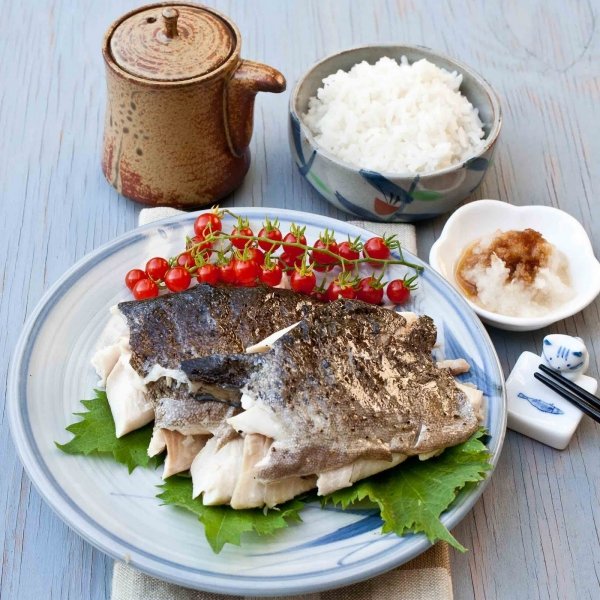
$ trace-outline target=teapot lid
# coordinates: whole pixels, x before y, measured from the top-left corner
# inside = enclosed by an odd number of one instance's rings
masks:
[[[135,76],[154,81],[181,81],[206,75],[226,62],[236,47],[236,34],[228,22],[210,10],[196,5],[180,4],[167,5],[160,4],[143,8],[126,16],[113,30],[109,40],[110,54],[120,68]]]

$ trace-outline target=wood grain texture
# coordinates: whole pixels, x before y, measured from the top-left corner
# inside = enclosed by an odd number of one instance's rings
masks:
[[[496,198],[520,205],[534,203],[561,207],[581,221],[593,240],[596,255],[600,255],[600,131],[598,113],[600,102],[600,65],[599,2],[581,0],[482,1],[469,0],[317,0],[293,2],[289,0],[206,1],[232,17],[244,35],[242,56],[279,67],[291,84],[317,59],[343,48],[364,43],[387,42],[424,44],[465,61],[485,76],[501,95],[505,119],[495,162],[476,198]],[[25,318],[45,291],[63,272],[86,253],[134,226],[140,207],[118,196],[103,178],[99,165],[105,96],[104,70],[100,51],[103,32],[114,18],[138,5],[137,1],[0,0],[5,27],[0,38],[0,256],[0,388],[4,400],[8,359]],[[585,417],[570,448],[560,453],[510,431],[497,471],[481,500],[454,533],[471,552],[453,556],[454,595],[459,599],[565,599],[600,597],[600,427]],[[104,599],[109,596],[112,562],[71,532],[45,505],[23,472],[10,439],[5,412],[2,408],[0,444],[3,471],[0,480],[0,596],[7,599],[58,598]],[[292,166],[287,146],[287,94],[258,96],[252,167],[243,185],[225,204],[283,207],[347,218],[318,197]],[[541,337],[550,330],[582,336],[593,350],[592,374],[598,376],[600,352],[600,301],[596,302],[581,313],[543,332],[518,334],[489,330],[506,373],[523,350],[539,350]],[[442,227],[443,217],[419,226],[419,250],[424,258]]]

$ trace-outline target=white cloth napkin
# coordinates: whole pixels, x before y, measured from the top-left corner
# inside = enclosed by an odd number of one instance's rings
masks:
[[[409,563],[373,579],[335,590],[297,596],[292,598],[307,600],[452,600],[453,596],[450,569],[449,550],[447,544],[441,542]],[[255,596],[227,596],[188,589],[153,578],[122,562],[115,560],[112,589],[112,600],[260,600]],[[415,226],[408,224],[397,224],[351,221],[351,223],[380,235],[387,234],[396,234],[403,247],[416,254],[416,239]],[[181,211],[165,207],[142,209],[139,216],[139,225],[145,224],[180,213]],[[274,600],[288,600],[289,596],[281,596]]]

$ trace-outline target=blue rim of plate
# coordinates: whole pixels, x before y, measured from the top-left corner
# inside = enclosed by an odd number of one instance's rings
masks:
[[[223,594],[261,594],[266,596],[308,593],[339,587],[370,578],[403,564],[428,549],[432,545],[423,534],[411,534],[398,539],[398,545],[353,563],[324,571],[318,570],[300,575],[285,575],[272,577],[224,574],[180,565],[135,547],[98,524],[61,489],[45,462],[41,450],[35,443],[26,408],[26,388],[29,359],[40,328],[55,304],[83,271],[88,270],[108,255],[162,226],[193,220],[197,213],[185,213],[139,227],[103,245],[81,259],[49,288],[27,320],[13,353],[7,387],[7,407],[12,437],[25,470],[39,493],[62,520],[91,544],[117,560],[123,560],[151,575],[181,585]],[[461,494],[452,506],[441,518],[448,530],[454,528],[470,510],[483,492],[499,459],[506,428],[506,402],[503,373],[498,357],[485,328],[463,298],[439,275],[424,262],[407,251],[402,251],[407,258],[426,267],[423,275],[428,283],[452,298],[464,317],[463,321],[473,338],[482,340],[496,372],[501,392],[501,418],[497,434],[490,437],[487,444],[491,455],[492,470],[484,480],[466,494]],[[278,216],[300,223],[364,238],[373,235],[367,230],[329,217],[285,209],[276,209],[233,207],[238,214],[255,219]],[[373,528],[379,525],[378,518],[371,514]],[[412,544],[406,549],[407,539]]]

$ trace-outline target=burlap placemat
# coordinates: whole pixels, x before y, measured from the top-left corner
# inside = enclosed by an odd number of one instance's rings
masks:
[[[290,598],[308,600],[452,600],[453,596],[448,545],[444,542],[440,542],[426,552],[403,566],[372,579],[339,589],[291,597],[282,596],[273,600],[286,600]],[[258,596],[227,596],[188,589],[153,578],[121,562],[115,562],[113,577],[112,600],[258,600]]]

